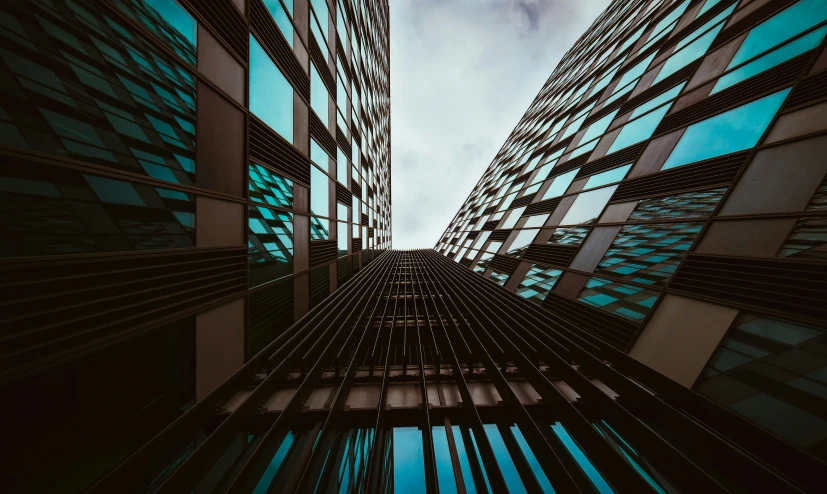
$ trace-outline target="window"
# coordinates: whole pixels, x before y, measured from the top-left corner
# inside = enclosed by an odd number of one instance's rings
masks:
[[[327,88],[317,70],[314,63],[311,62],[310,66],[311,98],[311,107],[323,124],[329,128],[329,105],[330,97]],[[326,66],[323,70],[327,70]]]
[[[735,3],[733,5],[699,28],[677,44],[675,48],[676,52],[669,57],[654,80],[652,84],[655,84],[704,55],[711,45],[718,33],[724,27],[724,21],[735,8]],[[688,39],[693,41],[687,43]]]
[[[609,154],[637,143],[650,138],[663,118],[670,109],[671,104],[666,104],[655,110],[624,125],[620,131],[607,152]]]
[[[730,66],[735,66],[757,55],[791,37],[817,25],[827,19],[827,3],[822,0],[800,0],[800,1],[752,29],[743,42],[730,63]]]
[[[143,0],[139,2],[128,2],[124,0],[120,0],[116,3],[120,9],[134,19],[140,22],[147,28],[165,41],[177,53],[188,62],[195,65],[196,61],[197,27],[197,21],[175,0]]]
[[[619,233],[595,270],[598,273],[633,282],[649,285],[662,285],[670,279],[697,238],[702,226],[700,223],[669,223],[653,225],[626,225]]]
[[[827,27],[823,27],[797,39],[746,64],[720,77],[711,92],[713,94],[762,72],[819,46],[827,33]]]
[[[663,104],[677,97],[687,82],[683,82],[679,84],[635,108],[635,109],[630,116],[630,120],[634,119]]]
[[[346,155],[337,145],[337,172],[336,177],[338,181],[346,187],[348,186],[348,172],[350,165]]]
[[[552,181],[551,185],[543,195],[542,200],[560,196],[564,194],[571,184],[580,168],[578,168],[556,177]]]
[[[599,278],[591,277],[578,297],[580,301],[600,308],[632,320],[642,320],[651,309],[658,296],[658,292],[640,287]]]
[[[539,231],[538,229],[527,229],[525,230],[520,230],[518,234],[509,248],[508,255],[515,257],[520,258],[525,251],[534,239]]]
[[[517,294],[537,304],[542,304],[546,297],[562,274],[562,270],[548,267],[533,263],[525,277],[521,282],[516,291]]]
[[[329,180],[328,176],[316,167],[311,165],[310,190],[310,209],[313,214],[326,217],[330,216],[329,205]]]
[[[631,168],[632,163],[590,176],[582,190],[586,190],[621,181],[625,176],[629,169]]]
[[[514,227],[526,208],[527,207],[521,207],[523,208],[518,208],[510,211],[508,218],[504,222],[500,228],[501,229],[509,229]]]
[[[571,153],[570,159],[592,150],[597,145],[599,136],[602,136],[613,120],[618,111],[618,109],[603,117],[590,125],[580,141],[581,145]]]
[[[594,222],[600,214],[611,197],[617,187],[616,185],[578,194],[574,202],[564,217],[560,224],[565,225],[590,224]]]
[[[249,166],[249,197],[251,201],[259,203],[265,203],[271,206],[286,208],[293,208],[293,181],[283,177],[258,164]]]
[[[293,26],[291,21],[293,10],[293,0],[263,0],[264,3],[280,30],[282,34],[291,47],[293,46]]]
[[[250,286],[254,287],[277,279],[292,274],[293,268],[293,213],[280,212],[257,206],[251,206],[249,210],[248,227],[248,259],[250,270]]]
[[[790,89],[786,89],[695,124],[688,127],[662,168],[664,170],[725,154],[731,153],[750,148],[756,145],[788,94]]]
[[[705,367],[694,388],[698,392],[797,446],[806,450],[823,461],[827,459],[827,451],[824,447],[827,436],[827,423],[823,412],[827,407],[827,357],[821,349],[827,342],[824,329],[804,324],[742,312],[738,317]]]
[[[338,257],[342,257],[348,255],[348,226],[347,222],[337,222],[337,243]]]
[[[715,208],[722,198],[726,188],[719,188],[706,191],[700,191],[649,199],[642,199],[628,219],[632,221],[641,221],[680,218],[686,218],[705,217],[711,215]]]
[[[250,34],[249,99],[249,110],[289,142],[293,143],[293,90],[290,84],[254,37]]]
[[[827,259],[827,218],[820,216],[815,217],[807,217],[798,219],[787,239],[782,246],[777,254],[778,257],[804,258],[815,259]]]

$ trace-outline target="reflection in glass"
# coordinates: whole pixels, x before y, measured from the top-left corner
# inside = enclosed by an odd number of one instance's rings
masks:
[[[393,432],[393,492],[400,494],[419,494],[425,492],[424,455],[421,429],[414,427],[394,427]]]
[[[293,270],[293,213],[281,212],[258,206],[251,206],[248,211],[248,260],[250,271],[250,287],[257,286],[291,274]]]
[[[250,59],[249,70],[249,110],[289,142],[293,143],[293,88],[251,33],[249,55]]]
[[[560,224],[565,225],[590,224],[594,223],[608,202],[618,185],[615,185],[591,191],[581,193],[577,195],[575,200],[564,217]]]
[[[607,152],[607,155],[624,148],[650,138],[663,118],[671,108],[671,104],[666,104],[637,119],[630,122],[623,126]]]
[[[756,145],[783,102],[790,90],[786,89],[770,95],[689,126],[661,169],[664,170],[706,159],[747,149]]]
[[[621,181],[625,176],[629,169],[631,168],[632,164],[628,164],[604,172],[593,175],[589,177],[582,190],[586,190]]]
[[[726,187],[703,191],[695,191],[676,195],[645,199],[641,200],[629,217],[629,221],[643,221],[678,218],[685,219],[710,216],[726,191]]]
[[[552,289],[562,273],[562,270],[548,267],[537,264],[533,264],[519,286],[516,291],[517,294],[537,304],[542,304],[548,294]]]
[[[658,296],[659,292],[635,286],[599,278],[591,277],[579,295],[578,300],[636,321],[643,319],[651,309]]]
[[[258,164],[250,164],[248,169],[249,177],[249,197],[252,202],[265,203],[271,206],[286,208],[293,208],[293,184],[292,180],[282,177],[263,166]]]
[[[577,174],[580,168],[577,168],[554,178],[550,186],[544,194],[542,200],[560,196],[566,192]]]

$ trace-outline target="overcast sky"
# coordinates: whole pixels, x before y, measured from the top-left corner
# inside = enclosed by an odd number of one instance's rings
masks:
[[[392,199],[393,247],[399,249],[433,247],[488,165],[562,56],[609,4],[611,0],[391,0],[391,97]]]

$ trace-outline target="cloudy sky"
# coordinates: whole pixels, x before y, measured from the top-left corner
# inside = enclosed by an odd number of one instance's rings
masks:
[[[390,0],[391,26],[392,194],[393,248],[433,247],[496,153],[562,56],[608,5],[611,0]]]

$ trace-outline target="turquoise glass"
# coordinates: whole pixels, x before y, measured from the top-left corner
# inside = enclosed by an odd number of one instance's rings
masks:
[[[494,454],[498,466],[504,480],[509,493],[524,493],[526,492],[519,475],[498,428],[496,424],[484,424],[484,429]]]
[[[537,235],[539,231],[538,229],[525,229],[519,231],[519,233],[509,248],[508,254],[514,257],[521,257],[524,251],[531,243]]]
[[[327,175],[316,167],[311,165],[310,188],[310,209],[313,214],[326,217],[330,216],[329,205],[329,179]]]
[[[293,143],[293,88],[254,37],[250,34],[249,65],[249,110],[289,142]]]
[[[616,87],[617,88],[622,88],[631,82],[638,79],[645,71],[656,55],[656,53],[654,53],[623,74]]]
[[[598,120],[590,125],[580,141],[580,143],[587,143],[596,138],[603,135],[603,134],[609,126],[617,113],[618,109]]]
[[[434,451],[434,459],[436,468],[438,487],[440,493],[451,494],[458,493],[454,476],[452,463],[446,431],[444,426],[434,426],[432,429],[432,440]],[[462,438],[453,437],[455,441]],[[459,260],[463,257],[458,256]]]
[[[273,18],[282,34],[292,48],[293,45],[293,26],[290,19],[290,16],[282,5],[280,0],[263,0],[266,7]],[[292,9],[293,0],[284,0],[285,4],[289,6]]]
[[[744,65],[719,78],[711,93],[716,93],[784,62],[819,46],[827,33],[827,25],[791,42]]]
[[[652,84],[656,84],[692,62],[703,56],[707,51],[717,35],[723,26],[723,21],[720,24],[684,47],[679,51],[673,54],[664,64],[662,68],[654,80]]]
[[[706,33],[706,31],[724,20],[734,11],[736,5],[734,2],[732,5],[718,14],[713,18],[700,27],[695,30],[689,35],[680,40],[676,45],[674,49],[675,53],[685,46],[689,44],[702,35]]]
[[[518,446],[520,449],[541,489],[544,494],[555,493],[555,491],[533,452],[519,429],[516,425],[512,425],[510,429]]]
[[[311,161],[315,163],[324,169],[327,169],[329,165],[329,159],[330,157],[327,153],[315,140],[311,138],[310,143],[310,155]]]
[[[583,190],[587,190],[604,185],[621,181],[625,176],[629,169],[630,169],[632,165],[631,163],[604,172],[593,175],[589,178],[583,188]]]
[[[600,214],[617,187],[616,185],[578,194],[574,202],[564,217],[560,224],[565,225],[590,224],[594,222]]]
[[[694,162],[750,148],[755,146],[780,107],[790,90],[786,89],[695,124],[688,127],[661,169],[665,170]]]
[[[616,151],[650,138],[663,118],[669,110],[672,105],[664,105],[659,108],[637,119],[626,124],[621,130],[608,150],[607,155]]]
[[[425,482],[424,459],[424,453],[422,439],[422,431],[416,427],[394,427],[393,432],[393,492],[399,494],[418,494],[426,491]]]
[[[467,494],[475,494],[477,493],[473,479],[473,475],[470,462],[459,426],[453,425],[451,429],[453,435],[463,479],[466,491]]]
[[[720,2],[720,0],[706,0],[702,8],[701,8],[696,16],[696,18],[700,17],[702,15],[711,8]]]
[[[329,128],[329,107],[328,103],[330,99],[329,93],[316,68],[314,63],[310,63],[310,78],[311,90],[310,99],[311,107],[323,124]]]
[[[562,424],[556,423],[550,426],[557,437],[595,488],[601,494],[610,494],[614,492],[609,485],[569,434]]]
[[[564,194],[571,184],[580,168],[577,168],[554,178],[548,190],[543,194],[542,200],[560,196]]]
[[[348,182],[349,168],[349,163],[347,159],[347,155],[337,145],[337,172],[336,176],[338,181],[347,187]]]
[[[271,484],[275,478],[281,467],[287,454],[290,450],[294,442],[294,436],[292,432],[288,432],[285,438],[268,465],[265,471],[262,475],[252,494],[266,494]]]
[[[735,66],[800,33],[819,24],[827,19],[827,3],[823,0],[800,0],[800,1],[752,29],[747,36],[729,65]]]
[[[634,119],[663,104],[677,97],[687,82],[683,82],[666,91],[637,107],[630,116],[630,119]]]

